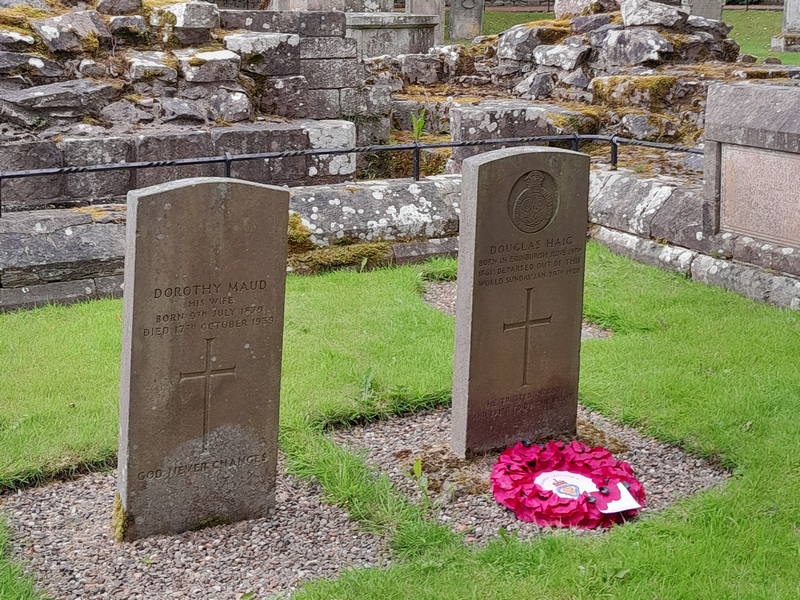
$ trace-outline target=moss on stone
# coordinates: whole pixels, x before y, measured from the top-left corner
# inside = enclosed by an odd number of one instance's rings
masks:
[[[303,224],[299,214],[294,212],[289,215],[288,234],[288,251],[290,255],[304,253],[314,249],[315,245],[310,239],[312,234],[311,230]]]
[[[197,56],[192,56],[187,62],[189,66],[196,67],[200,67],[206,64],[208,62],[207,61]]]
[[[592,91],[595,95],[596,99],[610,105],[629,105],[636,92],[649,94],[649,105],[663,104],[672,88],[678,81],[678,76],[662,75],[655,75],[651,76],[611,76],[603,79],[595,79],[592,83]],[[619,97],[614,97],[614,92],[619,92]]]
[[[388,242],[374,242],[372,243],[358,243],[346,245],[340,245],[323,248],[318,248],[305,253],[289,256],[288,265],[299,272],[322,272],[344,267],[371,268],[392,264],[392,245]]]
[[[113,506],[112,522],[111,525],[113,538],[118,542],[123,542],[128,528],[133,521],[133,516],[126,512],[123,506],[120,495],[116,493]]]
[[[743,69],[742,72],[745,75],[746,79],[784,79],[789,77],[789,73],[787,70],[779,69]]]
[[[33,31],[29,21],[35,19],[41,19],[50,17],[55,15],[29,6],[21,5],[17,6],[0,9],[0,26],[7,27],[14,27],[19,31],[29,35]]]
[[[81,39],[81,46],[84,52],[90,55],[95,55],[100,49],[100,39],[95,31],[90,31],[85,37]]]

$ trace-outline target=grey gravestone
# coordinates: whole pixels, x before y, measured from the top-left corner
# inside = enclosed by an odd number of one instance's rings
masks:
[[[783,246],[800,248],[800,198],[797,193],[800,182],[800,129],[800,89],[792,85],[741,84],[716,84],[709,87],[704,138],[706,199],[711,208],[709,216],[711,233],[720,230]]]
[[[444,45],[445,4],[444,0],[407,0],[406,5],[406,13],[413,14],[438,15],[439,22],[434,29],[434,46]]]
[[[699,16],[707,19],[722,20],[722,11],[726,0],[682,0],[681,4],[681,8],[686,12],[693,16]]]
[[[772,37],[771,48],[772,51],[783,52],[800,52],[800,0],[785,0],[782,27],[782,35],[777,37]]]
[[[171,534],[206,525],[267,516],[274,505],[286,261],[289,192],[284,189],[229,179],[199,178],[129,192],[125,272],[118,487],[121,503],[115,516],[126,541],[156,534]]]
[[[458,39],[472,39],[482,34],[482,24],[485,0],[452,0],[450,11],[450,38],[455,40]]]
[[[588,215],[589,156],[565,150],[526,147],[490,152],[464,160],[458,268],[459,291],[456,307],[456,338],[453,395],[452,450],[460,456],[505,447],[524,439],[535,441],[574,436],[576,428],[585,244]]]

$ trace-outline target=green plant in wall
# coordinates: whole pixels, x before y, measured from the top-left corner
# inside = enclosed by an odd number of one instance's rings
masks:
[[[412,130],[413,138],[415,142],[419,142],[425,127],[425,109],[420,109],[419,114],[415,111],[411,112]]]

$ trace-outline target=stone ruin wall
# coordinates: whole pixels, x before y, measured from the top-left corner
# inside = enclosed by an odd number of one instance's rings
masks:
[[[219,10],[202,2],[206,15],[101,15],[104,3],[137,4],[137,0],[101,0],[96,11],[77,11],[64,16],[74,24],[63,37],[53,23],[33,23],[33,30],[7,29],[0,36],[0,106],[4,121],[0,171],[308,148],[346,147],[388,136],[390,121],[408,130],[410,112],[427,108],[426,127],[449,132],[455,140],[581,132],[604,132],[665,141],[696,142],[702,129],[706,87],[718,79],[800,78],[800,68],[749,64],[729,38],[726,25],[639,0],[627,0],[619,12],[613,3],[597,12],[517,26],[499,36],[477,39],[470,48],[453,44],[422,54],[368,59],[366,75],[345,33],[344,13]],[[119,294],[124,250],[124,206],[96,204],[124,201],[125,191],[173,178],[223,174],[219,165],[57,176],[3,181],[3,206],[8,211],[0,222],[0,309]],[[713,210],[698,188],[673,180],[594,171],[590,213],[594,237],[621,253],[782,306],[800,308],[800,255],[713,230]],[[404,262],[457,251],[459,177],[445,175],[419,182],[385,181],[293,188],[291,209],[298,215],[303,251],[334,246],[343,240],[368,242],[341,264]],[[278,184],[331,184],[354,179],[354,157],[307,157],[233,164],[232,176]],[[453,172],[472,150],[455,151],[450,165]],[[306,258],[295,258],[297,268],[315,267]],[[790,275],[771,274],[758,266]]]
[[[95,8],[54,14],[47,4],[0,9],[0,134],[3,138],[0,171],[124,162],[170,160],[203,156],[351,146],[385,140],[389,134],[389,88],[364,85],[366,73],[353,40],[345,37],[346,25],[343,12],[220,11],[215,4],[202,2],[150,7],[139,0],[100,0]],[[128,190],[180,177],[222,175],[221,165],[50,177],[43,186],[41,178],[3,182],[2,199],[5,211],[123,200]],[[292,185],[311,182],[330,183],[354,177],[355,159],[351,155],[237,163],[233,175],[265,183]]]

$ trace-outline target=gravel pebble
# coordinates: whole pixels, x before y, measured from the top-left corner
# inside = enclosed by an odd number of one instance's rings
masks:
[[[495,501],[491,492],[489,476],[500,452],[488,453],[468,460],[460,459],[450,452],[450,409],[446,408],[334,432],[330,435],[334,440],[352,450],[367,452],[367,459],[386,473],[393,484],[415,502],[425,501],[412,472],[414,463],[418,457],[429,482],[429,500],[438,519],[456,531],[465,533],[466,542],[482,545],[498,537],[501,527],[510,533],[516,531],[519,539],[531,538],[542,531],[536,524],[518,521],[513,513]],[[674,502],[722,483],[729,477],[727,472],[684,452],[679,448],[643,436],[634,429],[616,424],[598,414],[579,407],[578,417],[588,421],[607,435],[624,443],[629,449],[614,456],[631,464],[635,474],[645,488],[647,499],[642,514],[662,511]]]
[[[277,513],[274,519],[258,519],[171,536],[158,536],[120,545],[111,539],[110,524],[116,485],[116,473],[94,473],[71,481],[56,483],[0,496],[0,511],[6,515],[14,531],[13,552],[46,593],[57,600],[182,598],[218,600],[237,599],[241,594],[252,590],[258,599],[284,597],[302,582],[312,579],[335,577],[348,567],[388,566],[389,552],[381,539],[360,530],[344,511],[324,502],[320,488],[287,475],[280,460],[277,482]]]

